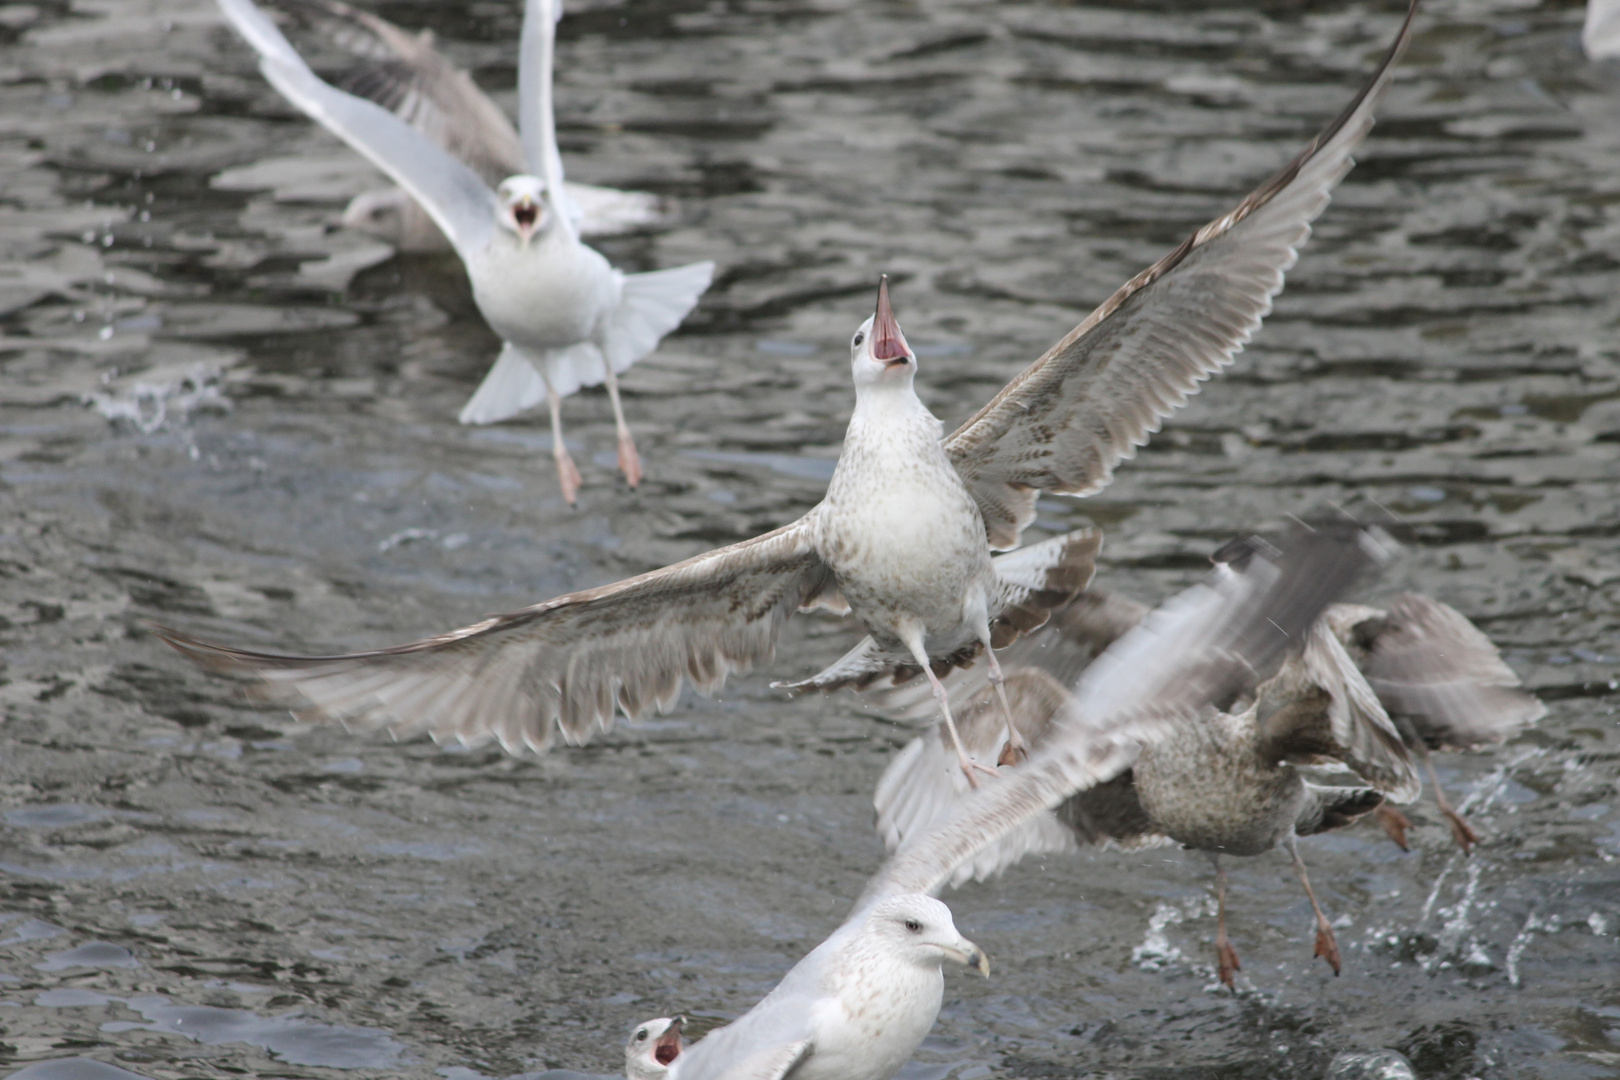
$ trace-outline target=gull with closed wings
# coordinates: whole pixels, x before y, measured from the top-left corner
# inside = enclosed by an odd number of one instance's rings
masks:
[[[543,402],[550,405],[554,454],[563,495],[574,503],[581,479],[562,438],[559,400],[580,387],[605,382],[616,417],[620,466],[632,487],[642,478],[639,460],[620,402],[616,375],[646,355],[683,320],[712,280],[713,264],[706,262],[655,272],[625,275],[580,239],[575,210],[565,188],[551,102],[553,41],[560,11],[554,0],[528,0],[523,26],[519,80],[521,142],[527,170],[504,178],[494,188],[475,170],[388,108],[331,86],[314,74],[271,19],[249,0],[217,0],[223,12],[260,55],[260,70],[277,90],[392,177],[431,216],[464,263],[479,310],[504,343],[495,365],[459,415],[462,423],[491,423]]]
[[[1327,603],[1388,550],[1359,530],[1342,529],[1296,536],[1280,550],[1250,561],[1243,572],[1186,591],[1121,639],[1071,690],[1047,738],[1019,767],[1003,771],[942,813],[900,847],[869,882],[844,923],[789,971],[769,994],[739,1019],[678,1052],[667,1068],[667,1080],[886,1080],[906,1062],[938,1018],[943,992],[942,964],[948,960],[989,972],[985,954],[957,931],[949,908],[934,897],[964,863],[1071,795],[1106,781],[1128,765],[1135,753],[1172,733],[1209,706],[1246,691],[1272,670]],[[1022,684],[1010,680],[1007,686],[1020,709]],[[637,1080],[660,1080],[651,1070],[637,1073]]]
[[[472,744],[494,738],[511,752],[549,747],[557,728],[569,742],[582,743],[621,711],[633,718],[673,704],[684,677],[706,692],[772,654],[783,623],[796,611],[819,606],[854,611],[872,635],[832,667],[794,688],[860,686],[902,666],[924,673],[948,731],[953,722],[938,674],[986,653],[989,677],[1000,683],[994,651],[1043,623],[1049,611],[1087,585],[1099,538],[1084,530],[994,557],[1018,544],[1042,491],[1081,495],[1095,493],[1202,381],[1226,366],[1259,325],[1333,187],[1348,170],[1411,29],[1411,13],[1369,84],[1303,152],[1229,212],[1204,227],[1125,285],[948,437],[914,391],[917,363],[880,285],[877,309],[855,334],[850,350],[857,401],[826,497],[805,516],[770,533],[605,587],[578,592],[407,645],[348,655],[300,657],[244,651],[161,630],[168,642],[204,666],[254,678],[308,719]],[[970,781],[977,764],[958,746],[956,760]]]

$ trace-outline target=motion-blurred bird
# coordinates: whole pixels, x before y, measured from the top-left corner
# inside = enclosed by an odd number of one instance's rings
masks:
[[[583,386],[606,382],[617,425],[620,466],[632,487],[641,479],[640,461],[620,404],[616,375],[644,356],[685,317],[712,279],[712,262],[625,276],[579,239],[576,211],[565,188],[551,105],[551,68],[557,8],[552,0],[528,0],[523,27],[519,84],[523,155],[528,167],[491,187],[480,174],[393,111],[325,83],[313,73],[272,21],[249,0],[218,0],[222,11],[260,55],[260,71],[284,96],[386,172],[430,215],[464,262],[479,310],[505,344],[494,366],[459,416],[463,423],[493,423],[544,401],[550,404],[554,453],[563,495],[572,504],[581,479],[563,440],[558,400]],[[410,96],[396,107],[417,119],[430,95]]]
[[[1317,953],[1339,971],[1340,953],[1297,850],[1296,838],[1343,827],[1375,809],[1401,816],[1383,801],[1412,802],[1421,786],[1407,746],[1420,745],[1416,731],[1459,742],[1514,730],[1545,710],[1522,689],[1487,638],[1451,608],[1422,596],[1403,594],[1386,609],[1335,603],[1310,630],[1303,648],[1251,696],[1224,710],[1211,710],[1144,750],[1132,769],[1067,801],[960,870],[957,881],[992,876],[1028,854],[1067,851],[1089,843],[1132,848],[1172,842],[1209,854],[1216,871],[1218,974],[1229,986],[1240,964],[1226,933],[1224,855],[1257,855],[1281,845],[1288,851],[1318,920]],[[1025,686],[1014,719],[1031,746],[1040,747],[1066,698],[1064,691],[1095,657],[1146,617],[1148,608],[1090,589],[1004,655],[1008,678]],[[949,758],[945,734],[935,730],[910,743],[886,770],[875,794],[879,830],[892,849],[967,793],[943,765]],[[961,668],[946,677],[947,691],[960,706],[960,735],[972,753],[991,756],[1006,745],[1000,709],[983,673]],[[929,695],[915,681],[874,684],[868,700],[882,714],[901,721],[929,714]],[[1326,763],[1346,767],[1360,783],[1347,786],[1315,770]],[[1436,787],[1437,797],[1454,830],[1465,826]],[[1401,671],[1393,680],[1388,665],[1398,656]]]

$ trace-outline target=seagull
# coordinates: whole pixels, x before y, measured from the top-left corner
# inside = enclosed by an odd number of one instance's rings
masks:
[[[1488,640],[1458,612],[1427,597],[1403,593],[1387,609],[1336,603],[1310,628],[1303,649],[1235,709],[1209,711],[1143,751],[1131,770],[1075,796],[960,870],[954,883],[992,876],[1028,854],[1070,851],[1086,844],[1109,844],[1127,849],[1173,842],[1208,854],[1216,871],[1218,976],[1229,986],[1241,964],[1225,930],[1226,855],[1255,856],[1280,845],[1288,852],[1317,917],[1316,951],[1338,974],[1342,958],[1297,849],[1296,838],[1343,827],[1367,813],[1417,799],[1421,784],[1407,748],[1422,745],[1419,730],[1442,743],[1496,739],[1545,710],[1523,690]],[[1017,685],[1024,708],[1015,715],[1027,742],[1039,748],[1070,684],[1098,655],[1148,616],[1145,606],[1089,589],[1007,653],[1007,686]],[[888,767],[874,794],[879,830],[892,850],[966,793],[941,766],[949,755],[937,729],[909,743]],[[967,669],[950,672],[948,691],[961,704],[959,734],[973,753],[994,755],[1005,740],[1002,716],[983,674]],[[901,721],[925,714],[926,695],[914,684],[890,680],[868,688],[869,701],[884,716]],[[1318,767],[1336,765],[1360,782],[1348,785]],[[1252,548],[1236,548],[1226,558],[1253,557]],[[1457,830],[1459,821],[1440,795],[1442,808]]]
[[[334,0],[274,0],[274,7],[323,32],[327,41],[349,52],[355,60],[334,81],[338,87],[387,108],[479,174],[492,188],[508,177],[529,172],[521,138],[503,111],[469,77],[436,49],[432,30],[413,34],[373,14]],[[451,251],[451,244],[429,214],[401,187],[356,195],[343,214],[342,223],[407,251]],[[564,184],[565,201],[578,210],[577,227],[582,238],[612,235],[663,224],[669,210],[658,196],[569,182]]]
[[[1015,550],[1042,490],[1081,496],[1104,488],[1114,472],[1204,380],[1225,367],[1257,328],[1331,190],[1349,168],[1411,29],[1412,12],[1367,87],[1302,153],[1238,204],[1125,285],[948,437],[914,392],[917,364],[880,282],[876,309],[850,340],[856,403],[825,499],[800,519],[758,537],[611,585],[577,592],[409,644],[350,655],[303,657],[259,653],[206,643],[161,626],[159,635],[200,665],[253,679],[308,720],[476,745],[494,738],[511,753],[546,750],[558,728],[568,743],[583,743],[621,711],[631,719],[673,706],[684,677],[705,693],[772,655],[783,624],[794,612],[816,607],[852,612],[866,623],[871,636],[826,671],[791,688],[860,686],[908,663],[926,676],[948,730],[953,722],[937,673],[985,654],[992,683],[1001,675],[995,655],[1088,583],[1100,537],[1084,529]],[[956,761],[970,782],[981,767],[958,744]]]
[[[964,862],[1076,792],[1106,780],[1128,765],[1132,755],[1212,703],[1252,685],[1257,673],[1273,669],[1294,638],[1370,563],[1387,555],[1368,533],[1341,531],[1302,536],[1251,561],[1241,573],[1182,593],[1117,642],[1075,686],[1046,740],[1018,768],[1004,770],[959,801],[898,849],[869,881],[846,921],[803,959],[750,1011],[681,1051],[669,1066],[666,1080],[889,1080],[910,1057],[937,1019],[943,996],[943,963],[959,963],[989,975],[989,961],[982,950],[959,934],[949,908],[935,896]],[[1016,698],[1025,683],[1006,683]]]
[[[682,1029],[685,1021],[683,1017],[662,1017],[639,1023],[625,1044],[625,1080],[661,1080],[668,1075],[670,1065],[683,1052]]]
[[[479,173],[389,109],[329,85],[314,74],[270,19],[249,0],[217,0],[224,14],[260,55],[260,70],[277,90],[392,177],[430,215],[464,262],[479,311],[504,344],[496,363],[458,417],[462,423],[492,423],[545,401],[550,407],[554,455],[564,498],[574,504],[582,480],[562,438],[559,400],[582,386],[605,382],[615,414],[620,467],[633,488],[641,479],[641,466],[619,399],[616,375],[647,354],[685,317],[712,279],[714,264],[707,262],[630,276],[615,270],[601,254],[581,242],[556,143],[551,101],[551,61],[558,8],[553,0],[528,0],[523,28],[519,87],[523,157],[529,167],[491,187]]]

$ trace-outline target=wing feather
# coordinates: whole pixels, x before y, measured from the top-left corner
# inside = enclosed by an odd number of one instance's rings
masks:
[[[1129,767],[1144,742],[1160,738],[1207,706],[1226,707],[1234,695],[1262,680],[1332,601],[1370,564],[1386,554],[1369,533],[1320,530],[1292,539],[1275,560],[1257,556],[1242,572],[1220,575],[1213,583],[1188,590],[1151,613],[1143,623],[1120,638],[1087,668],[1053,722],[1052,735],[1023,763],[973,791],[903,844],[867,886],[857,907],[894,892],[937,892],[970,860],[1078,792],[1107,781]]]
[[[1205,380],[1230,363],[1260,325],[1333,188],[1353,164],[1351,155],[1373,126],[1373,112],[1393,76],[1393,66],[1407,44],[1418,1],[1413,0],[1399,34],[1369,83],[1342,113],[1295,158],[1230,211],[1201,228],[1168,255],[1124,285],[947,439],[947,452],[981,507],[992,548],[1012,548],[1032,518],[1039,490],[1084,496],[1105,487],[1118,463],[1130,457]]]
[[[481,251],[488,243],[499,207],[495,194],[476,173],[389,110],[327,84],[315,75],[270,19],[249,0],[217,0],[222,11],[260,56],[260,69],[268,81],[290,101],[384,171],[422,205],[464,259]]]
[[[509,753],[546,750],[557,731],[575,745],[610,727],[617,710],[633,718],[672,706],[684,677],[705,693],[715,690],[731,675],[771,658],[782,624],[796,611],[815,602],[832,577],[814,548],[807,518],[771,533],[615,584],[568,595],[404,646],[350,655],[303,657],[256,653],[205,643],[162,627],[158,633],[185,656],[206,667],[259,680],[265,693],[312,720],[337,722],[354,731],[386,730],[398,740],[428,734],[437,741],[476,745],[496,738]]]

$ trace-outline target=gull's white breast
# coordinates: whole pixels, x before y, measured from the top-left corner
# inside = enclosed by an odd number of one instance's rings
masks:
[[[602,255],[555,228],[526,244],[505,229],[497,229],[489,245],[466,265],[476,301],[489,326],[507,342],[535,349],[559,349],[590,339],[602,319],[618,305],[623,280]]]

